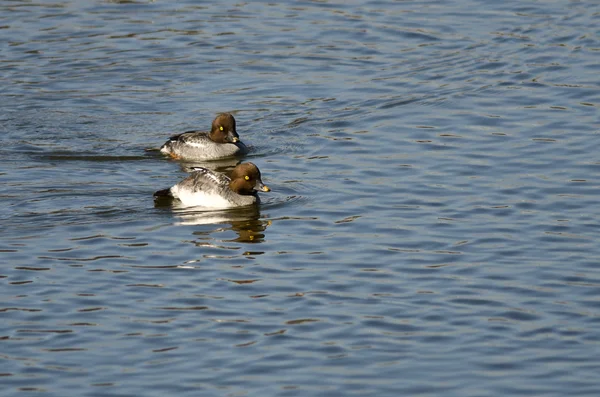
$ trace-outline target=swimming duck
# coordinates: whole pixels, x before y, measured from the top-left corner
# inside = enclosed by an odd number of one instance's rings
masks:
[[[236,130],[236,123],[234,117],[228,113],[224,113],[219,115],[213,120],[210,132],[202,131],[189,131],[173,136],[164,144],[160,147],[160,152],[170,156],[175,159],[186,160],[214,160],[232,156],[245,154],[248,148],[240,141],[239,136]]]
[[[257,190],[267,192],[271,190],[262,181],[260,171],[255,164],[248,162],[237,165],[232,172],[230,177],[203,167],[194,167],[193,171],[187,178],[170,188],[158,191],[154,195],[157,199],[161,197],[167,197],[178,199],[184,206],[200,206],[210,208],[231,208],[251,205],[259,202]]]

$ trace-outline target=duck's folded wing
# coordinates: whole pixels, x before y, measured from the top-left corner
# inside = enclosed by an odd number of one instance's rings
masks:
[[[192,172],[188,178],[180,183],[186,183],[186,188],[192,191],[217,192],[221,192],[229,188],[229,184],[231,180],[228,176],[203,167],[192,167]]]
[[[172,142],[176,142],[183,143],[189,145],[203,145],[208,138],[208,133],[200,131],[188,131],[183,133],[171,136],[169,139]]]

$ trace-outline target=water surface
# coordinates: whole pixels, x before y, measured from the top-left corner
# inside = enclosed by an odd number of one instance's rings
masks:
[[[589,2],[565,1],[295,1],[278,3],[105,1],[54,1],[5,1],[0,4],[0,102],[0,178],[3,188],[0,194],[0,381],[3,395],[176,395],[285,396],[294,395],[595,396],[600,393],[600,286],[599,123],[600,7]],[[158,147],[173,133],[208,127],[216,112],[233,112],[242,140],[253,149],[246,159],[257,164],[271,189],[259,207],[209,213],[154,205],[152,193],[182,180],[188,167],[144,149]],[[236,159],[211,164],[224,173],[236,165]]]

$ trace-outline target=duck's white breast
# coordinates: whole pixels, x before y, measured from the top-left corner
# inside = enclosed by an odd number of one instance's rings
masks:
[[[232,206],[232,203],[216,191],[209,192],[207,191],[194,191],[177,186],[173,186],[172,191],[173,195],[179,199],[185,206],[200,206],[210,208],[228,208]]]

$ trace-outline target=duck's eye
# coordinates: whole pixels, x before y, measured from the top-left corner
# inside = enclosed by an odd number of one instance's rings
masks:
[[[223,131],[223,127],[221,126],[219,127],[220,131]]]
[[[250,177],[246,175],[244,178],[244,179],[248,181],[250,178]]]

